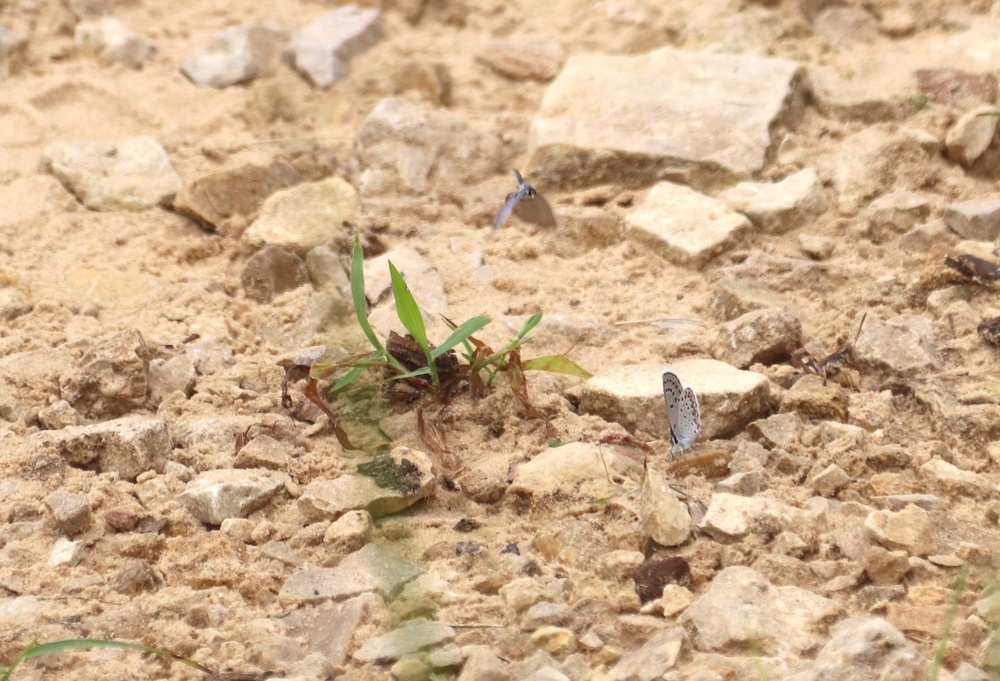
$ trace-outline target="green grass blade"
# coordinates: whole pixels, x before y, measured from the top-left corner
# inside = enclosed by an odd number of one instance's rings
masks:
[[[389,262],[392,288],[395,300],[397,315],[405,328],[425,354],[433,384],[438,385],[437,368],[431,353],[425,327],[423,316],[415,299],[402,276],[391,262]]]
[[[363,372],[366,367],[362,366],[356,366],[339,379],[329,390],[330,393],[335,393],[341,391],[355,381]]]
[[[525,370],[541,370],[566,374],[584,379],[589,379],[592,375],[584,369],[570,360],[562,356],[545,356],[524,361],[522,365]]]
[[[202,669],[201,665],[163,649],[123,641],[94,639],[69,639],[40,644],[33,644],[26,647],[0,675],[0,679],[7,681],[17,666],[26,660],[42,656],[75,649],[94,648],[122,648],[155,654],[187,665],[198,669]]]
[[[520,340],[522,338],[529,332],[541,321],[543,314],[542,312],[537,312],[528,319],[520,331],[516,336],[516,339]]]
[[[436,347],[431,353],[433,358],[436,359],[460,343],[468,343],[469,336],[483,328],[492,321],[485,315],[479,315],[466,321],[459,327],[454,329],[452,334],[446,339],[442,345]],[[472,352],[471,345],[468,351]]]
[[[351,288],[353,303],[360,327],[372,345],[380,352],[385,353],[384,348],[368,321],[363,268],[363,250],[360,244],[360,238],[356,235],[352,253],[351,272]]]
[[[410,372],[400,375],[394,376],[389,380],[399,380],[426,375],[430,373],[429,367],[425,366],[424,367],[420,367]]]

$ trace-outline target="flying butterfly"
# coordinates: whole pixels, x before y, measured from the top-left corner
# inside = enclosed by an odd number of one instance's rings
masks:
[[[495,218],[492,229],[496,231],[512,212],[519,218],[536,225],[547,228],[556,226],[555,216],[548,202],[537,192],[533,186],[524,181],[518,170],[514,168],[513,172],[518,185],[518,190],[507,195],[505,202]]]
[[[690,387],[684,387],[678,375],[667,368],[662,375],[664,397],[668,412],[671,430],[671,453],[682,452],[692,446],[701,430],[701,417],[699,403],[696,395]]]

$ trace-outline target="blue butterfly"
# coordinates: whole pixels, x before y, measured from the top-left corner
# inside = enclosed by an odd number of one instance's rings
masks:
[[[537,192],[533,186],[524,181],[518,170],[514,168],[513,172],[518,184],[518,190],[507,195],[505,202],[494,220],[493,227],[494,232],[512,212],[521,219],[543,227],[556,227],[555,217],[547,201]]]

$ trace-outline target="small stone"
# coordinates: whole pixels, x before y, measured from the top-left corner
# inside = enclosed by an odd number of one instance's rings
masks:
[[[925,556],[935,551],[935,545],[931,533],[930,519],[927,511],[913,505],[909,505],[901,511],[896,512],[886,511],[876,511],[871,513],[865,522],[865,526],[879,543],[891,550],[903,550],[914,556]]]
[[[972,665],[967,662],[963,662],[954,670],[953,677],[955,681],[991,681],[991,676],[981,669]]]
[[[799,247],[803,254],[815,260],[827,260],[833,253],[836,246],[835,240],[829,237],[813,234],[799,234],[797,238]]]
[[[892,420],[894,413],[892,391],[886,390],[878,393],[868,391],[848,393],[848,405],[849,423],[863,428],[868,431],[873,431],[887,426]]]
[[[251,440],[240,449],[233,464],[233,468],[242,469],[260,468],[281,471],[287,469],[291,460],[291,447],[265,434],[261,434]]]
[[[267,245],[248,259],[241,275],[241,282],[246,296],[260,303],[268,303],[281,294],[309,283],[308,271],[303,260],[295,254],[277,246]]]
[[[487,647],[476,645],[465,649],[467,657],[457,681],[514,681],[515,678],[509,665],[501,659]]]
[[[930,216],[931,208],[930,202],[922,193],[906,190],[897,190],[880,196],[870,204],[868,212],[868,234],[874,241],[881,243],[914,229]]]
[[[756,495],[767,488],[767,483],[763,475],[760,471],[744,471],[734,473],[718,482],[715,489],[716,492],[751,497]]]
[[[61,394],[75,409],[91,417],[104,418],[120,416],[143,406],[147,398],[149,365],[151,353],[138,329],[128,329],[100,339],[83,355],[76,368],[61,376],[59,383]]]
[[[334,292],[342,294],[346,299],[351,293],[349,277],[345,271],[341,256],[327,246],[319,246],[309,251],[306,257],[306,263],[310,279],[317,290]]]
[[[870,321],[862,330],[854,346],[854,352],[857,364],[860,369],[888,371],[901,376],[921,375],[937,366],[938,362],[934,351],[934,335],[931,323],[924,318],[916,315],[900,315],[884,322]]]
[[[699,527],[708,534],[721,541],[741,538],[751,532],[772,532],[776,530],[800,530],[815,526],[815,518],[808,512],[788,505],[775,499],[740,496],[722,493],[714,493],[711,498],[708,508]]]
[[[804,225],[821,213],[825,207],[821,184],[816,169],[807,168],[774,183],[742,182],[716,196],[733,209],[747,216],[756,227],[767,233],[781,234]]]
[[[832,629],[830,639],[823,647],[807,671],[789,678],[795,681],[823,681],[843,679],[923,679],[926,674],[926,665],[922,656],[911,648],[905,636],[884,619],[869,617],[857,617],[840,621]]]
[[[747,429],[750,434],[773,447],[789,447],[800,442],[803,431],[802,420],[797,413],[791,412],[771,415],[765,419],[759,420],[750,424]]]
[[[6,73],[13,73],[17,71],[25,60],[25,56],[27,49],[27,39],[22,35],[4,26],[0,26],[0,64]]]
[[[811,419],[831,419],[843,422],[847,417],[847,397],[842,387],[831,381],[824,382],[821,376],[807,374],[800,379],[787,391],[782,396],[779,411],[792,413],[798,418],[803,417]]]
[[[737,369],[728,364],[715,360],[701,359],[677,361],[670,366],[698,396],[703,420],[700,438],[706,440],[740,432],[750,422],[770,410],[770,389],[768,380],[762,375]],[[669,437],[669,421],[663,399],[662,374],[664,367],[660,364],[609,366],[579,387],[579,413],[599,415],[607,421],[617,423],[631,432],[642,431],[665,439]]]
[[[526,611],[521,621],[521,630],[530,632],[546,626],[568,626],[575,617],[574,610],[563,604],[542,601],[534,604]]]
[[[267,165],[248,164],[199,176],[185,185],[174,201],[174,210],[193,217],[201,223],[225,235],[237,238],[242,235],[251,217],[255,216],[267,198],[279,190],[287,189],[304,181],[303,176],[286,162],[275,160]]]
[[[839,491],[850,483],[851,477],[842,468],[835,464],[830,464],[813,478],[810,485],[815,492],[824,497],[834,497]]]
[[[633,575],[636,593],[643,604],[661,598],[667,585],[674,584],[690,584],[691,572],[689,563],[683,558],[678,556],[671,556],[666,558],[650,560],[638,568]]]
[[[52,513],[60,530],[67,535],[75,535],[87,528],[90,521],[90,503],[87,495],[80,493],[73,493],[62,490],[58,490],[45,497],[45,503]]]
[[[665,618],[673,617],[681,612],[689,606],[694,599],[694,595],[685,587],[675,584],[667,584],[664,587],[662,596],[655,603],[656,609],[660,611]]]
[[[348,76],[348,63],[355,56],[367,50],[385,35],[378,10],[359,7],[355,5],[344,5],[323,15],[320,19],[294,32],[285,50],[284,57],[287,63],[314,86],[325,88]]]
[[[645,556],[641,551],[615,550],[599,557],[595,566],[595,571],[597,575],[605,579],[620,581],[631,579],[636,570],[645,562]]]
[[[271,75],[281,52],[289,38],[290,32],[277,24],[255,24],[230,27],[218,34],[209,44],[192,55],[181,67],[182,73],[197,85],[221,88],[249,81],[259,77]]]
[[[452,668],[461,666],[465,659],[460,648],[454,644],[449,644],[432,651],[428,654],[428,661],[431,667],[435,669],[439,669]]]
[[[557,76],[565,60],[565,51],[557,42],[541,42],[519,43],[503,40],[490,40],[478,50],[475,57],[476,61],[488,67],[501,75],[514,80],[526,80],[549,81]]]
[[[937,566],[949,568],[957,568],[966,564],[966,561],[959,557],[954,555],[932,555],[928,557],[928,561]]]
[[[695,633],[695,646],[701,650],[734,650],[734,646],[743,646],[748,652],[752,646],[766,655],[787,653],[800,655],[818,643],[819,626],[835,613],[835,602],[798,587],[772,585],[754,570],[740,565],[724,569],[716,575],[704,593],[687,608],[679,620],[682,624],[694,626]]]
[[[86,426],[75,426],[56,431],[42,431],[30,437],[28,442],[46,449],[52,449],[70,465],[90,468],[96,465],[101,472],[115,472],[123,479],[133,481],[141,473],[161,467],[172,450],[173,445],[164,420],[133,416]]]
[[[67,427],[81,425],[84,421],[82,416],[65,400],[60,400],[39,411],[38,416],[39,422],[46,430],[60,430]]]
[[[883,586],[897,584],[910,570],[909,556],[906,551],[891,551],[878,547],[873,546],[865,551],[863,559],[865,573],[874,584]]]
[[[533,645],[553,655],[561,657],[570,654],[576,650],[576,638],[572,631],[566,628],[551,626],[544,626],[532,632],[529,638]]]
[[[328,600],[343,600],[367,593],[374,592],[386,599],[393,597],[409,582],[420,574],[421,570],[397,557],[388,551],[373,544],[368,544],[361,549],[343,558],[335,568],[325,568],[305,567],[292,574],[282,585],[280,596],[294,603]]]
[[[73,565],[79,560],[80,556],[81,542],[77,541],[72,541],[64,537],[61,537],[54,542],[49,558],[48,563],[49,567],[57,567],[63,565]]]
[[[197,476],[177,498],[197,520],[205,524],[218,526],[227,518],[245,517],[254,511],[266,505],[284,486],[286,476],[262,469],[254,470],[223,470],[207,471]]]
[[[939,488],[939,491],[947,492],[969,498],[983,498],[990,497],[997,493],[997,487],[979,474],[963,470],[948,462],[938,458],[934,458],[920,466],[920,472],[923,478]]]
[[[333,177],[321,181],[298,184],[287,189],[277,191],[266,199],[260,209],[258,216],[243,234],[242,241],[253,250],[269,245],[283,248],[303,257],[313,248],[323,245],[330,245],[340,253],[349,253],[351,246],[351,233],[349,225],[355,223],[360,213],[360,203],[354,188],[342,179]]]
[[[666,176],[698,189],[749,178],[763,168],[772,145],[770,128],[775,121],[795,112],[803,92],[798,66],[788,61],[747,55],[715,54],[666,47],[644,54],[627,55],[573,54],[548,89],[531,127],[528,166],[539,180],[557,180],[565,188],[602,184],[612,177],[622,186],[645,187]]]
[[[785,308],[776,308],[750,312],[721,326],[713,348],[713,356],[744,370],[755,363],[770,364],[780,361],[788,356],[787,348],[789,344],[801,339],[801,323],[797,315]]]
[[[157,49],[155,44],[127,27],[118,19],[109,15],[97,18],[85,20],[78,23],[75,29],[75,42],[81,50],[94,54],[99,60],[107,64],[118,62],[132,69],[140,69],[146,61],[154,55]]]
[[[945,503],[940,497],[930,494],[915,494],[898,494],[883,496],[877,496],[872,498],[872,502],[877,502],[883,505],[888,509],[892,511],[899,511],[910,505],[914,505],[927,511],[937,511],[941,510],[945,507]]]
[[[629,239],[669,261],[682,265],[700,265],[727,249],[749,229],[750,223],[745,217],[730,210],[723,202],[700,193],[686,186],[669,182],[655,184],[643,202],[626,217]]]
[[[29,286],[21,277],[6,269],[0,269],[0,321],[9,322],[31,311],[33,306],[31,292]]]
[[[692,523],[687,508],[670,488],[665,478],[651,469],[647,469],[642,488],[640,510],[640,522],[643,533],[662,546],[672,547],[684,543],[691,534]]]
[[[116,142],[86,141],[62,141],[51,144],[43,151],[40,164],[42,171],[52,174],[91,210],[102,211],[130,210],[139,211],[169,203],[181,188],[181,179],[172,166],[164,149],[151,137],[138,137]]]
[[[602,648],[605,644],[603,640],[595,631],[591,630],[579,639],[578,644],[584,649],[593,651]]]
[[[946,207],[943,216],[944,223],[949,229],[963,238],[978,241],[996,241],[1000,236],[1000,199],[976,199],[967,201],[954,203]],[[997,123],[993,115],[994,123]]]
[[[533,672],[530,676],[526,677],[526,681],[571,681],[570,677],[551,666],[545,666]]]
[[[675,665],[680,655],[685,637],[682,630],[678,628],[670,628],[654,636],[638,649],[624,657],[609,670],[608,681],[651,681],[666,677],[667,672]]]
[[[167,360],[159,359],[150,360],[148,379],[150,402],[158,404],[175,392],[182,392],[186,398],[190,398],[193,393],[197,376],[193,359],[189,354],[175,356]]]
[[[359,510],[345,512],[341,517],[331,523],[323,535],[323,543],[329,547],[335,553],[345,554],[352,553],[360,549],[370,541],[372,533],[372,516],[366,511]]]
[[[432,472],[433,464],[425,453],[403,446],[393,448],[385,461],[386,465],[393,465],[399,478],[391,481],[394,486],[379,487],[375,477],[367,475],[343,475],[333,480],[315,480],[307,485],[298,501],[298,509],[306,519],[312,522],[337,518],[349,510],[365,510],[375,518],[400,511],[433,494],[436,488],[436,479]]]
[[[117,574],[114,579],[113,587],[116,592],[126,595],[134,596],[144,592],[156,590],[161,583],[161,579],[147,562],[140,560],[130,560]]]
[[[371,639],[362,646],[353,656],[355,660],[363,664],[385,664],[399,659],[404,655],[449,643],[455,639],[455,631],[449,626],[436,622],[416,622],[406,624],[386,634]]]
[[[967,169],[971,167],[975,162],[990,146],[998,126],[998,117],[996,113],[996,107],[992,105],[986,105],[967,112],[960,117],[947,132],[945,139],[945,145],[949,159]]]

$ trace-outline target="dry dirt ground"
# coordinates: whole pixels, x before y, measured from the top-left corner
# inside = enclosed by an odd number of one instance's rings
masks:
[[[385,2],[385,39],[351,61],[349,78],[326,90],[311,87],[287,69],[249,84],[221,89],[196,87],[179,72],[180,62],[227,26],[254,22],[309,23],[333,2],[108,0],[104,9],[158,44],[157,54],[140,70],[103,64],[78,50],[72,37],[77,15],[64,2],[0,2],[0,22],[28,37],[26,50],[0,81],[0,267],[30,290],[30,310],[0,325],[0,357],[24,352],[22,396],[5,395],[0,461],[0,603],[5,601],[0,650],[7,659],[35,638],[105,637],[163,646],[218,669],[290,669],[295,654],[269,649],[266,641],[289,608],[277,592],[301,559],[319,565],[335,563],[315,533],[305,536],[294,498],[308,482],[351,470],[365,455],[342,450],[332,433],[291,419],[281,403],[281,356],[317,343],[362,348],[357,330],[302,327],[312,289],[307,285],[262,304],[244,296],[240,276],[249,252],[232,236],[215,233],[168,209],[95,213],[37,168],[44,147],[60,139],[112,140],[146,134],[160,142],[185,181],[211,171],[285,157],[293,146],[336,158],[334,173],[351,181],[354,132],[379,101],[393,93],[400,63],[440,63],[450,75],[451,95],[446,108],[418,88],[402,94],[501,139],[504,163],[458,204],[404,195],[389,209],[362,215],[358,228],[388,248],[410,246],[426,256],[442,275],[452,318],[566,314],[571,333],[541,329],[526,356],[566,352],[584,368],[709,356],[721,315],[715,301],[720,281],[733,271],[791,305],[801,319],[805,344],[819,356],[850,340],[863,313],[876,320],[906,313],[925,315],[934,325],[939,365],[930,374],[905,381],[860,374],[859,390],[892,389],[892,420],[877,436],[919,463],[937,455],[990,481],[993,490],[972,499],[962,488],[934,490],[943,500],[934,529],[939,554],[958,554],[971,569],[945,664],[972,663],[989,669],[990,615],[973,605],[991,591],[999,536],[994,411],[970,424],[933,401],[977,385],[984,405],[997,404],[997,350],[974,332],[978,320],[1000,314],[995,291],[977,286],[960,310],[926,305],[957,236],[935,231],[917,248],[901,249],[898,234],[872,235],[866,208],[839,212],[835,200],[814,222],[787,234],[754,234],[700,268],[675,266],[618,236],[585,248],[513,220],[492,238],[487,224],[511,185],[507,168],[523,166],[529,127],[547,83],[504,78],[472,58],[485,38],[557,42],[567,52],[641,53],[661,46],[758,52],[848,79],[867,91],[897,93],[931,47],[978,27],[991,36],[1000,30],[1000,11],[977,0],[890,2],[563,0],[427,0],[420,20],[412,21],[417,1]],[[191,397],[147,402],[132,413],[272,425],[259,430],[295,448],[290,484],[267,505],[249,516],[255,531],[243,541],[195,521],[179,503],[156,496],[155,514],[169,522],[154,540],[120,541],[105,519],[110,508],[137,508],[131,485],[97,471],[41,460],[23,442],[41,428],[37,411],[60,398],[58,380],[97,338],[135,328],[158,358],[176,355],[194,333],[232,351],[233,366],[198,378]],[[485,644],[511,662],[529,657],[534,647],[500,597],[491,561],[454,553],[454,543],[474,539],[494,553],[512,541],[565,590],[560,599],[585,611],[606,628],[640,608],[630,580],[605,582],[538,549],[536,538],[572,516],[604,520],[610,550],[632,545],[635,521],[597,501],[555,500],[525,507],[504,497],[509,468],[546,449],[546,431],[503,387],[479,403],[462,396],[437,417],[449,449],[437,464],[456,478],[408,512],[376,522],[374,539],[406,545],[407,558],[432,570],[446,586],[414,611],[376,613],[354,633],[359,642],[421,609],[443,622],[484,625],[457,629],[461,645]],[[835,151],[842,140],[871,126],[904,124],[940,140],[963,110],[917,98],[902,116],[809,106],[783,151],[758,179],[777,180]],[[951,202],[986,197],[996,191],[996,168],[972,174],[939,155],[921,166],[904,162],[881,175],[873,198],[902,188],[927,198],[931,221]],[[196,678],[199,672],[117,651],[61,657],[21,670],[19,678]],[[534,404],[550,417],[561,439],[594,442],[621,427],[577,412],[567,394],[579,381],[542,375],[529,384]],[[906,634],[925,659],[932,656],[958,570],[925,568],[899,580],[926,600],[907,604],[932,622]],[[753,537],[708,549],[703,537],[668,552],[691,559],[696,596],[723,566],[765,564],[772,537]],[[73,564],[49,567],[49,554],[61,534],[43,500],[59,488],[89,495],[90,525],[77,536],[83,551]],[[878,495],[926,491],[923,478],[899,463],[874,462],[890,470],[860,470],[838,496],[863,503]],[[766,470],[766,496],[800,507],[810,497],[801,468]],[[176,449],[175,460],[195,473],[232,464],[234,447],[228,443]],[[799,247],[801,235],[827,238],[833,249],[819,267],[783,271],[784,256],[810,262]],[[399,443],[424,450],[412,410],[387,415],[381,427]],[[838,618],[869,613],[861,579],[828,595],[841,609]],[[596,192],[617,216],[644,193],[611,184]],[[673,482],[687,494],[707,504],[716,481],[697,471]],[[816,589],[839,572],[825,555],[827,574],[795,573],[783,582]],[[347,663],[326,673],[388,679],[388,668]],[[651,632],[638,625],[615,640],[620,655],[636,649]],[[498,272],[491,280],[474,280],[467,253],[479,253]],[[596,200],[582,189],[548,197],[557,208]],[[295,555],[286,560],[260,552],[267,540],[290,543]],[[588,669],[612,663],[617,653],[582,650]],[[149,578],[122,582],[122,571],[138,559],[149,567]],[[497,322],[480,335],[496,347],[510,334]],[[452,529],[464,517],[484,523],[472,536]],[[662,318],[693,320],[691,325],[619,324]],[[822,447],[814,441],[787,455],[814,458]],[[10,609],[24,595],[38,599],[28,611]],[[778,379],[788,373],[780,366],[754,369]],[[176,494],[184,483],[174,478],[160,484]],[[752,665],[725,678],[752,676]],[[977,61],[968,71],[993,74]]]

